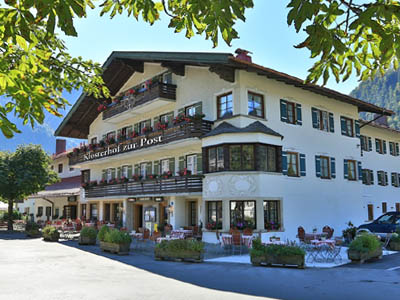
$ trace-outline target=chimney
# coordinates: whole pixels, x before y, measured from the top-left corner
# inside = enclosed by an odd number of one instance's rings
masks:
[[[241,60],[246,61],[251,63],[252,61],[252,59],[250,55],[247,54],[251,54],[253,53],[247,50],[238,48],[235,52],[237,54],[236,57],[237,58]]]
[[[374,121],[375,124],[387,127],[389,127],[388,123],[387,116],[380,116],[380,118],[378,114],[376,114],[375,113],[374,118],[379,118]]]
[[[56,153],[55,153],[56,155],[62,153],[66,151],[66,140],[64,139],[56,139]]]

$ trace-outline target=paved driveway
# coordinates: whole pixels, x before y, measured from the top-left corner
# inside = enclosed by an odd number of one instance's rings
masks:
[[[343,267],[332,269],[310,269],[302,270],[292,269],[255,267],[236,264],[216,264],[209,263],[195,264],[154,261],[151,257],[132,253],[128,256],[104,255],[96,245],[80,249],[75,242],[61,243],[47,243],[37,239],[31,240],[5,239],[0,234],[0,265],[1,269],[0,292],[0,300],[26,299],[37,300],[78,299],[82,300],[91,299],[178,299],[192,300],[199,299],[255,299],[259,296],[282,299],[379,299],[384,294],[397,296],[400,289],[400,270],[391,271],[360,267]]]

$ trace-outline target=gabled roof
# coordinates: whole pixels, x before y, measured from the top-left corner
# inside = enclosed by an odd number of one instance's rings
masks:
[[[183,76],[185,73],[185,65],[208,67],[210,71],[216,73],[221,78],[230,82],[235,82],[235,70],[243,70],[255,73],[314,93],[357,106],[360,112],[369,112],[392,116],[393,112],[377,106],[327,88],[316,85],[304,83],[302,79],[249,62],[236,58],[231,53],[177,52],[137,52],[133,51],[125,52],[114,50],[103,65],[104,71],[102,76],[112,95],[115,95],[130,77],[136,72],[144,73],[144,63],[161,63],[161,65],[176,74]],[[86,139],[88,135],[90,125],[98,115],[97,107],[104,99],[97,100],[83,92],[57,129],[54,135],[68,137]]]
[[[258,121],[256,121],[243,128],[239,128],[229,123],[225,122],[223,122],[215,128],[205,135],[204,134],[203,138],[224,134],[235,133],[261,133],[269,135],[271,135],[283,138],[284,137],[280,134],[271,129],[262,123]]]

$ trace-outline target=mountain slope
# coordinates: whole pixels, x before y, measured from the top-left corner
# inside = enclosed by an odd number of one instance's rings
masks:
[[[389,125],[394,128],[400,129],[400,69],[396,70],[391,70],[387,72],[384,76],[377,76],[374,80],[370,80],[360,83],[358,87],[353,90],[350,94],[352,96],[368,102],[395,111],[396,115],[388,118]],[[370,120],[374,117],[370,114],[366,114],[362,116],[369,120]]]

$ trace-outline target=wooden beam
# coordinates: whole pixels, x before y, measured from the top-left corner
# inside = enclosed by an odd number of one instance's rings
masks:
[[[121,59],[116,59],[116,61],[122,62],[122,63],[130,68],[135,72],[143,73],[144,71],[144,63],[143,61],[139,61],[130,59],[126,59],[125,58]]]
[[[222,79],[226,81],[234,83],[235,81],[235,68],[227,66],[219,65],[211,65],[209,69],[210,71],[215,73]]]
[[[166,68],[171,72],[177,75],[181,76],[185,76],[185,64],[181,63],[166,62],[162,62],[161,65],[161,66]]]

